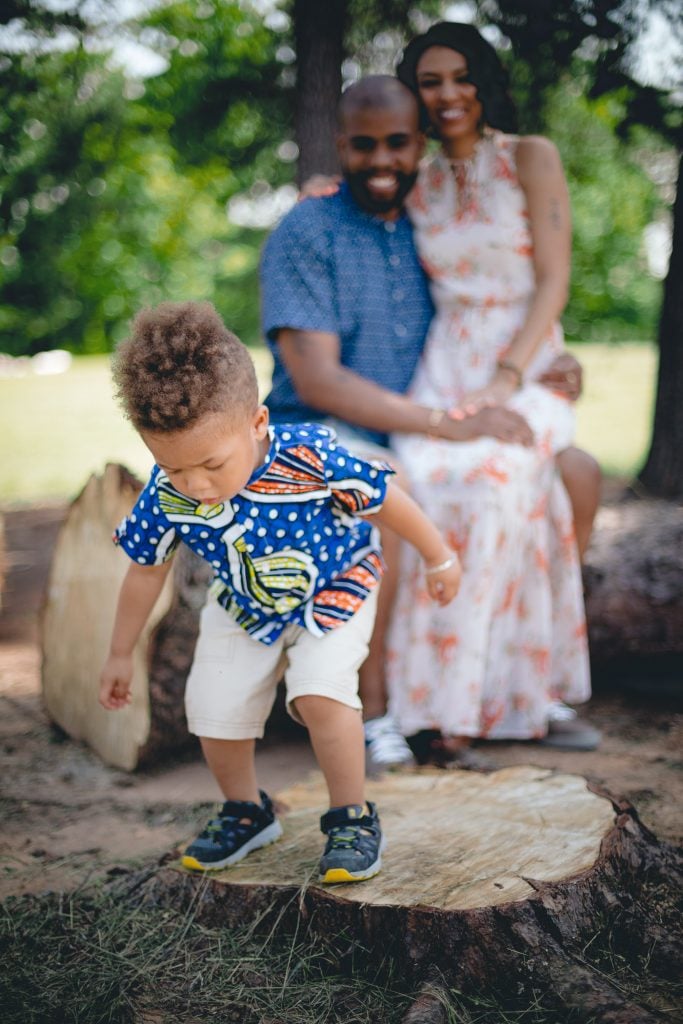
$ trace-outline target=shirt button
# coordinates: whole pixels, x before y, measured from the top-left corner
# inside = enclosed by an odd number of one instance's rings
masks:
[[[394,332],[397,337],[405,337],[407,334],[407,329],[405,325],[399,323],[394,326]]]
[[[398,288],[393,291],[393,299],[396,301],[400,301],[404,299],[405,294],[404,289]]]
[[[396,230],[396,224],[391,221],[385,221],[384,224],[385,231],[389,233],[394,233]]]
[[[395,254],[391,254],[389,258],[389,262],[391,266],[396,267],[400,266],[401,261],[399,256]]]

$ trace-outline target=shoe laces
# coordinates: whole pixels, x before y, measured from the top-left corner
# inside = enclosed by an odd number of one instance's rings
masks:
[[[340,826],[329,830],[328,835],[331,849],[353,849],[357,846],[361,833],[359,827],[347,826]]]

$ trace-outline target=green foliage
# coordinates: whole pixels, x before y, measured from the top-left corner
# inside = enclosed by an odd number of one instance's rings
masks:
[[[140,31],[152,32],[157,48],[168,57],[168,70],[133,90],[102,54],[88,53],[82,44],[71,50],[6,54],[0,86],[0,144],[3,158],[0,173],[0,349],[18,355],[61,346],[85,353],[106,351],[126,333],[128,320],[139,307],[166,299],[212,299],[232,328],[248,341],[258,336],[257,260],[263,232],[238,228],[226,219],[226,200],[262,179],[275,186],[291,178],[291,167],[277,159],[275,151],[287,130],[286,89],[273,96],[281,65],[274,56],[280,37],[235,2],[219,4],[209,17],[199,17],[194,4],[180,3],[156,10]]]
[[[21,17],[36,39],[30,52],[3,54],[0,37],[0,349],[18,355],[61,346],[84,354],[107,351],[125,334],[130,317],[140,306],[166,299],[210,299],[236,332],[249,342],[259,337],[257,266],[263,231],[238,227],[226,217],[226,203],[237,194],[252,194],[293,180],[293,166],[278,157],[278,146],[292,136],[292,72],[280,47],[291,44],[291,28],[275,29],[248,5],[234,0],[164,3],[127,29],[166,58],[166,71],[141,83],[128,80],[88,43],[91,30],[82,17],[87,5],[74,4],[67,14],[52,13],[31,0],[12,0],[6,17]],[[616,65],[601,58],[602,85],[587,64],[571,81],[555,84],[579,42],[591,34],[584,4],[570,4],[555,28],[552,18],[533,19],[533,0],[506,0],[498,5],[481,0],[480,14],[499,25],[514,40],[513,85],[525,129],[543,130],[558,141],[568,172],[575,219],[575,253],[572,296],[566,319],[569,337],[651,336],[661,290],[644,269],[641,235],[657,204],[654,188],[631,156],[643,142],[619,143],[616,136],[653,96],[616,77]],[[351,1],[346,42],[351,54],[368,52],[378,31],[412,32],[417,16],[438,17],[437,0],[410,7],[396,0]],[[620,91],[590,102],[581,94],[605,87],[606,67]],[[604,52],[615,26],[601,15],[598,24]],[[59,30],[70,33],[71,49],[53,46]],[[622,51],[634,25],[627,18],[618,44]]]
[[[578,68],[547,95],[545,109],[545,131],[557,144],[561,153],[570,189],[573,223],[573,251],[571,295],[563,320],[568,337],[574,341],[603,340],[628,340],[653,337],[662,285],[649,274],[644,245],[644,229],[663,205],[655,186],[636,160],[641,147],[646,146],[651,155],[665,146],[651,135],[643,135],[628,144],[619,141],[615,128],[624,109],[618,97],[604,97],[598,100],[588,100],[582,87],[582,76]]]

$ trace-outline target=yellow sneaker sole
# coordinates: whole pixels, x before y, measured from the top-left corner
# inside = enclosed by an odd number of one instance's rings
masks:
[[[373,877],[379,873],[379,868],[371,874],[360,876],[354,876],[345,869],[338,868],[336,869],[328,869],[324,876],[320,877],[319,881],[323,884],[355,883],[365,881]]]
[[[201,871],[220,870],[223,868],[213,868],[203,865],[193,857],[189,856],[183,856],[181,859],[181,863],[183,867],[188,869]]]

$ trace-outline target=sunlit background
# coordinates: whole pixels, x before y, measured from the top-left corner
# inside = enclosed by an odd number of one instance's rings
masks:
[[[0,498],[5,505],[71,498],[106,461],[121,461],[143,474],[150,460],[112,401],[107,354],[126,333],[131,316],[142,306],[163,300],[208,299],[253,350],[264,392],[268,389],[269,359],[260,339],[257,265],[264,235],[297,198],[294,177],[298,153],[292,116],[295,75],[291,3],[270,1],[163,3],[55,0],[34,6],[27,21],[5,17],[0,28],[0,370]],[[656,362],[654,342],[670,245],[670,210],[675,188],[676,152],[664,134],[642,123],[622,132],[630,95],[618,88],[591,99],[597,42],[586,41],[549,85],[539,63],[517,55],[509,68],[524,130],[543,131],[560,146],[571,193],[574,226],[573,291],[563,320],[568,340],[586,368],[586,392],[579,408],[578,442],[598,456],[607,472],[627,477],[638,470],[648,446]],[[439,17],[477,21],[506,61],[511,55],[509,40],[487,18],[491,3],[355,4],[342,71],[345,83],[372,71],[391,71],[407,37]],[[628,56],[631,73],[642,84],[659,91],[673,86],[681,52],[663,11],[649,9]]]

